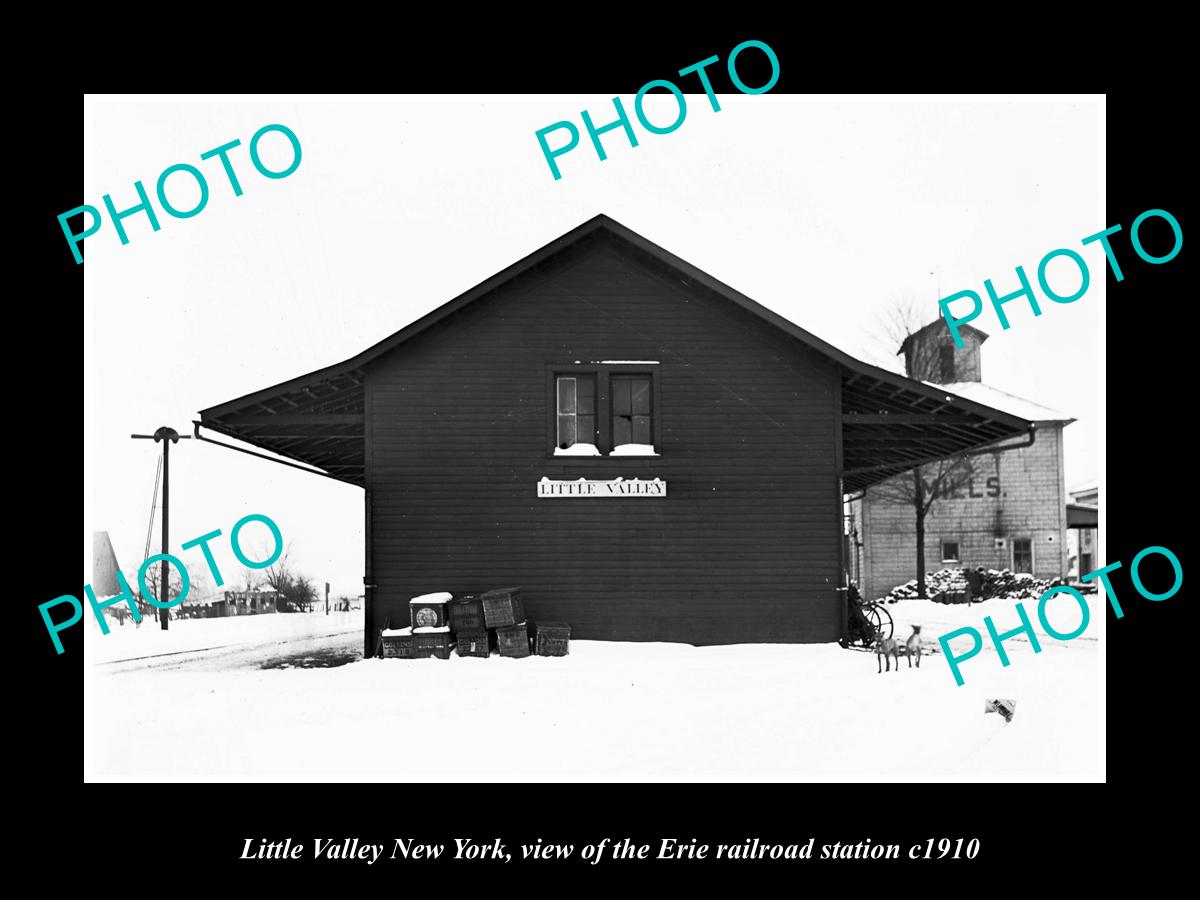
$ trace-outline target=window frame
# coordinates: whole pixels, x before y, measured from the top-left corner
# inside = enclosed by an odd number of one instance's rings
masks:
[[[571,415],[575,418],[576,442],[592,444],[599,449],[600,431],[598,419],[599,397],[599,378],[591,373],[579,371],[566,372],[558,371],[553,376],[554,412],[554,431],[552,445],[556,450],[559,446],[559,419],[565,414],[559,409],[560,397],[559,382],[564,379],[571,379],[575,384],[575,410]],[[580,441],[578,432],[579,408],[579,378],[592,378],[592,412],[589,414],[593,421],[593,432],[588,441]]]
[[[630,444],[648,444],[654,447],[654,452],[658,453],[658,446],[655,442],[654,421],[657,412],[653,394],[653,376],[648,373],[611,373],[608,378],[609,397],[614,397],[613,380],[621,380],[630,382],[631,393],[633,379],[643,379],[649,383],[649,396],[647,397],[648,411],[645,415],[649,420],[649,432],[647,441],[634,441],[636,427],[634,421],[637,416],[634,411],[634,402],[631,394],[629,412],[627,416],[616,412],[615,403],[610,403],[609,416],[610,442],[609,455],[619,446],[626,446]],[[630,440],[622,445],[615,444],[616,423],[618,418],[628,418]]]
[[[956,376],[956,362],[954,348],[953,344],[940,344],[938,350],[938,376],[945,383],[949,383],[953,381]]]
[[[941,563],[956,563],[961,564],[961,542],[958,540],[952,540],[944,539],[940,541],[941,559]],[[946,548],[947,544],[953,544],[957,552],[952,557],[946,553]]]
[[[574,464],[613,459],[621,461],[658,458],[664,454],[662,431],[661,364],[656,362],[632,363],[573,362],[569,363],[548,363],[545,367],[547,414],[545,453],[547,458]],[[650,429],[655,455],[627,456],[610,457],[614,448],[612,429],[613,421],[610,380],[613,375],[641,375],[650,377]],[[556,455],[558,428],[558,378],[585,375],[595,375],[596,399],[595,410],[598,456]]]
[[[1010,553],[1010,561],[1011,571],[1018,573],[1026,570],[1017,568],[1015,560],[1016,556],[1016,544],[1020,541],[1027,541],[1029,545],[1029,554],[1030,564],[1027,571],[1033,575],[1036,567],[1035,544],[1036,543],[1032,537],[1020,537],[1010,539],[1011,552]]]

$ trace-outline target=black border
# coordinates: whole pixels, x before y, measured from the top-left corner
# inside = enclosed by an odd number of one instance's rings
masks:
[[[83,267],[73,265],[54,216],[78,205],[81,93],[63,85],[26,99],[15,114],[37,130],[38,145],[18,186],[36,265],[21,264],[18,328],[33,339],[14,348],[24,371],[46,373],[48,392],[25,404],[13,450],[36,449],[40,464],[21,505],[19,572],[30,579],[19,604],[27,626],[15,734],[34,779],[15,819],[22,846],[60,865],[94,842],[109,843],[132,896],[181,879],[197,886],[280,885],[302,877],[306,886],[359,884],[362,875],[380,887],[406,889],[423,882],[466,890],[521,889],[535,869],[512,864],[475,873],[442,863],[426,867],[358,868],[349,880],[345,866],[239,862],[244,837],[358,836],[379,841],[410,834],[427,841],[466,837],[582,841],[621,836],[643,843],[668,835],[705,840],[910,840],[941,836],[979,836],[985,850],[974,863],[902,864],[928,886],[937,875],[974,885],[985,870],[1028,890],[1027,867],[1038,862],[1101,873],[1125,861],[1158,868],[1172,856],[1173,829],[1155,819],[1190,783],[1183,729],[1191,720],[1186,589],[1162,604],[1136,599],[1125,570],[1112,579],[1126,610],[1123,620],[1108,614],[1108,789],[1093,785],[525,785],[501,791],[485,785],[82,785],[82,642],[78,631],[63,633],[66,654],[58,657],[49,643],[35,603],[77,590],[77,534],[62,523],[81,491],[78,454],[88,441],[64,402],[79,386],[70,360],[81,357],[62,311],[82,298]],[[1118,81],[1121,92],[1108,94],[1108,216],[1127,230],[1113,241],[1127,276],[1120,285],[1108,274],[1108,333],[1106,559],[1126,561],[1148,544],[1168,546],[1189,569],[1181,520],[1188,500],[1188,375],[1181,370],[1192,330],[1171,320],[1190,306],[1190,242],[1171,264],[1150,267],[1133,258],[1127,228],[1143,209],[1167,208],[1191,234],[1184,187],[1191,172],[1190,107],[1179,97],[1168,52],[1156,41],[1153,60],[1084,60],[1071,22],[1042,14],[1027,49],[1007,26],[994,45],[986,33],[956,51],[926,34],[923,53],[912,31],[820,52],[833,33],[785,22],[772,29],[711,27],[656,33],[630,22],[619,37],[575,27],[551,40],[506,37],[445,40],[424,32],[398,48],[361,53],[338,87],[477,93],[483,72],[487,92],[632,94],[645,81],[729,48],[749,35],[769,42],[782,62],[777,92],[864,90],[1103,90]],[[595,883],[637,884],[650,868],[668,884],[745,885],[758,866],[646,862],[611,867],[545,863],[538,871],[557,879],[571,867]],[[295,65],[294,44],[277,55],[294,75],[237,85],[243,70],[171,72],[160,90],[328,90],[329,68]],[[830,868],[796,867],[797,884],[888,886],[900,872],[876,870],[883,880],[859,881],[872,866],[847,862]],[[98,90],[139,90],[137,70],[89,75]],[[154,365],[128,348],[101,348],[105,364]],[[1073,375],[1091,372],[1087,348],[1064,348]],[[89,35],[108,46],[136,43],[136,35]],[[57,50],[59,58],[91,58],[68,47]],[[1046,35],[1057,33],[1059,54],[1050,55]],[[271,52],[261,51],[258,60],[268,72]],[[1046,53],[1044,67],[1025,56]]]

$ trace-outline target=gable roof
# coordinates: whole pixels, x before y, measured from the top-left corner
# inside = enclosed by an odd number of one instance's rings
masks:
[[[857,483],[872,483],[928,460],[1023,433],[1032,427],[1028,421],[966,398],[954,397],[943,386],[931,386],[856,359],[603,214],[599,214],[398,331],[344,361],[203,410],[197,424],[317,467],[341,480],[364,486],[363,441],[365,367],[448,317],[601,231],[670,269],[686,283],[716,294],[826,357],[843,371],[843,412],[853,417],[844,435],[846,470],[869,468],[857,478]],[[901,449],[889,456],[854,455],[853,439],[866,425],[908,429],[898,436],[912,439],[895,444]],[[921,454],[913,443],[930,429],[937,431],[937,444],[927,443],[925,449],[938,452]],[[876,421],[865,417],[890,414],[892,421]],[[865,429],[875,438],[882,433],[877,427]],[[924,421],[937,414],[948,422]],[[903,415],[920,417],[901,421]]]
[[[949,332],[944,318],[938,318],[905,337],[898,350],[896,355],[904,353],[909,344],[916,338],[939,326],[946,327]],[[957,329],[961,333],[968,333],[978,338],[979,343],[984,342],[990,336],[982,330],[968,324],[960,324]]]

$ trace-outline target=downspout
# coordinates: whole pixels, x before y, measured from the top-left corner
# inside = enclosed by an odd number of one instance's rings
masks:
[[[904,461],[900,463],[883,464],[847,470],[843,475],[852,475],[865,474],[879,471],[892,470],[898,474],[940,459],[959,457],[968,457],[1030,447],[1034,444],[1036,436],[1036,426],[1031,426],[1028,432],[1028,440],[1021,443],[1011,444],[1000,446],[990,445],[985,448],[974,451],[962,453],[953,453],[926,457],[919,460]],[[907,467],[896,472],[896,465],[904,465]]]
[[[364,660],[375,655],[377,641],[372,638],[375,632],[374,623],[374,587],[372,568],[373,553],[372,532],[372,490],[368,487],[365,492],[365,541],[366,549],[364,567],[364,611]]]
[[[836,510],[838,558],[838,585],[834,593],[839,602],[840,620],[840,640],[844,644],[848,638],[848,599],[849,579],[846,567],[845,501],[843,474],[844,459],[842,409],[843,407],[841,377],[835,367],[833,408],[836,422],[834,433]]]

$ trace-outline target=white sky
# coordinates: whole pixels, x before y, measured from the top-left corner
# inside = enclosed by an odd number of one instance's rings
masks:
[[[1002,332],[989,308],[974,324],[992,335],[982,350],[985,382],[1077,417],[1065,432],[1067,487],[1098,476],[1098,327],[1103,308],[1104,251],[1078,242],[1105,227],[1101,101],[849,101],[776,96],[719,95],[722,111],[713,114],[704,95],[688,95],[688,118],[672,135],[650,135],[635,122],[640,144],[631,149],[619,129],[603,136],[609,160],[598,161],[584,132],[579,148],[559,158],[563,179],[553,181],[533,132],[588,110],[598,125],[611,120],[611,96],[250,101],[89,98],[85,105],[85,192],[80,202],[97,206],[108,192],[119,211],[137,203],[133,182],[139,178],[152,198],[158,174],[179,161],[196,165],[209,178],[209,206],[191,219],[172,219],[154,201],[162,229],[153,233],[143,213],[124,220],[131,242],[122,247],[109,220],[85,245],[85,582],[91,575],[91,531],[108,530],[123,569],[142,561],[158,445],[128,438],[167,423],[187,434],[199,410],[352,356],[601,211],[803,327],[860,358],[882,364],[874,331],[886,308],[900,297],[927,298],[930,322],[938,315],[936,298],[992,280],[1003,294],[1018,288],[1013,266],[1022,264],[1036,289],[1036,265],[1049,250],[1068,246],[1084,254],[1093,275],[1089,293],[1071,306],[1042,301],[1041,318],[1016,301],[1005,306],[1013,327]],[[229,583],[241,576],[226,539],[235,520],[254,511],[276,520],[302,570],[339,593],[360,594],[363,562],[362,490],[190,440],[172,447],[171,547],[219,527],[226,535],[211,546]],[[270,122],[286,124],[304,148],[300,168],[286,179],[268,180],[255,171],[247,155],[250,136]],[[235,199],[217,160],[201,161],[199,154],[236,138],[243,144],[230,154],[245,194]],[[266,164],[281,169],[290,159],[286,139],[274,133],[261,144]],[[195,205],[187,175],[173,175],[168,195],[180,209]],[[652,122],[672,121],[675,101],[666,95],[646,105]],[[1051,269],[1051,284],[1068,294],[1077,283],[1061,259]],[[193,572],[206,569],[198,549],[181,554]],[[266,545],[266,531],[247,528],[251,545]]]

